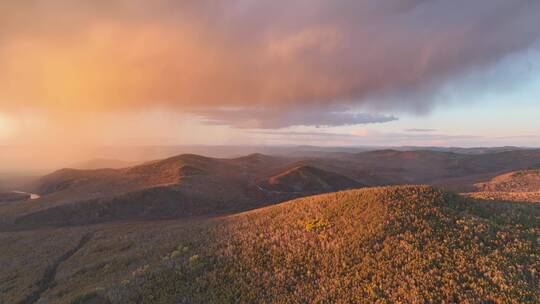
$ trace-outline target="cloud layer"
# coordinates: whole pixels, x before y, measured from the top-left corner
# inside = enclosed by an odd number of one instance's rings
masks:
[[[220,108],[202,110],[196,114],[206,118],[205,122],[209,124],[228,125],[239,128],[256,129],[274,129],[281,128],[285,126],[308,126],[327,127],[347,125],[383,123],[397,120],[397,117],[377,114],[359,113],[347,111],[347,109],[342,107],[334,107],[328,106],[324,109],[307,107],[297,108],[287,107],[286,109],[280,108],[267,107],[255,108],[256,107],[226,109]]]
[[[350,112],[355,108],[364,106],[386,111],[424,111],[431,106],[438,88],[446,82],[469,72],[489,67],[508,56],[537,46],[540,35],[540,2],[535,0],[480,0],[476,1],[408,0],[355,0],[327,1],[323,0],[261,1],[237,0],[226,1],[120,0],[33,0],[29,1],[2,1],[0,5],[0,104],[2,109],[39,108],[61,116],[94,111],[130,111],[134,109],[164,108],[203,116],[209,123],[221,123],[242,127],[276,128],[293,125],[333,125],[390,121],[393,117]]]

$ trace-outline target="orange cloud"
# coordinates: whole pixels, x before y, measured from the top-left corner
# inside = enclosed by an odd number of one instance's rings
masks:
[[[178,112],[195,113],[233,125],[277,125],[260,117],[244,122],[222,120],[223,109],[243,109],[248,113],[268,109],[275,114],[268,118],[277,122],[275,113],[301,112],[301,108],[330,114],[337,106],[345,111],[364,105],[390,110],[396,109],[412,111],[429,107],[433,98],[409,98],[431,93],[444,81],[473,69],[485,67],[510,54],[527,49],[540,37],[538,2],[522,1],[482,0],[472,4],[466,0],[451,3],[418,1],[290,1],[286,4],[269,1],[250,2],[235,0],[225,3],[214,1],[100,1],[36,0],[31,6],[18,2],[3,2],[0,6],[0,104],[3,110],[31,108],[52,113],[58,117],[71,117],[99,111],[131,111],[135,109],[168,108]],[[280,119],[290,125],[293,121]]]

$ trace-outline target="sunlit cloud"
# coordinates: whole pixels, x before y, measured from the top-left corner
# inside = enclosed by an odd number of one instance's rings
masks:
[[[4,140],[8,138],[12,135],[14,131],[14,127],[11,122],[9,116],[8,116],[4,114],[0,113],[0,140]],[[2,145],[2,142],[0,142],[0,145]]]
[[[464,1],[338,1],[289,1],[286,5],[273,1],[252,2],[237,0],[221,3],[217,1],[97,1],[37,0],[31,5],[13,1],[0,3],[0,104],[3,108],[38,107],[60,118],[95,111],[121,111],[165,107],[177,112],[198,113],[212,107],[247,107],[284,114],[302,107],[309,112],[326,112],[328,108],[339,106],[345,114],[359,106],[370,106],[388,112],[394,111],[423,112],[432,106],[437,88],[449,80],[471,71],[486,68],[510,55],[536,46],[540,33],[537,21],[540,17],[540,2],[523,0],[509,2],[500,0]],[[307,123],[303,121],[276,123],[281,116],[276,114],[250,121],[238,114],[237,121],[220,120],[235,126],[256,125],[274,127]],[[342,113],[344,124],[363,121]],[[211,121],[220,121],[219,115],[212,116],[207,113]]]
[[[431,145],[477,145],[499,143],[538,143],[537,139],[511,137],[535,133],[535,125],[501,131],[491,125],[475,123],[479,119],[494,119],[487,111],[468,116],[467,125],[457,125],[452,118],[445,124],[434,121],[428,123],[410,118],[446,111],[449,104],[458,103],[467,106],[481,99],[467,92],[511,91],[538,73],[540,2],[529,0],[430,1],[406,0],[326,1],[322,0],[262,1],[233,0],[229,1],[119,0],[35,0],[31,1],[0,1],[0,111],[6,116],[0,119],[0,144],[23,147],[10,155],[0,151],[0,166],[52,165],[90,157],[90,146],[131,145],[233,144],[252,145],[288,144],[337,145]],[[482,109],[493,107],[493,99],[483,98]],[[33,157],[38,150],[42,158]],[[527,110],[522,115],[535,115]]]
[[[407,132],[418,132],[423,133],[436,132],[437,130],[438,129],[421,128],[412,128],[404,130]]]
[[[343,146],[347,147],[376,145],[389,147],[406,146],[439,146],[443,145],[452,146],[468,143],[484,143],[489,141],[491,137],[466,134],[451,134],[440,132],[431,134],[403,132],[389,132],[372,129],[356,129],[347,133],[331,131],[301,130],[263,130],[251,131],[252,133],[265,135],[273,142],[293,144],[300,142],[314,144],[324,146]]]

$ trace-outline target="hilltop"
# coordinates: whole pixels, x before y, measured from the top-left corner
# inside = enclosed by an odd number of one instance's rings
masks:
[[[512,172],[498,176],[485,183],[479,183],[475,185],[479,191],[508,192],[531,192],[540,191],[540,170],[524,170],[520,171]]]
[[[540,300],[538,290],[540,265],[538,241],[540,226],[536,220],[540,213],[539,207],[505,204],[490,204],[468,200],[430,187],[418,186],[406,186],[347,191],[306,198],[227,218],[224,224],[212,230],[215,240],[194,252],[167,261],[160,270],[148,273],[125,284],[133,293],[131,300],[152,295],[163,301],[177,301],[181,303],[216,303],[234,300],[244,303],[321,302],[331,303],[348,302],[371,303],[381,300],[392,302],[450,302],[483,301],[531,303]],[[162,292],[167,290],[185,291],[172,296]],[[192,259],[195,253],[199,256],[194,267]]]
[[[11,259],[11,267],[0,271],[0,277],[5,277],[12,267],[16,267],[18,275],[3,283],[5,301],[19,299],[35,288],[31,282],[40,268],[20,262],[41,260],[60,255],[59,250],[78,249],[67,260],[59,263],[53,285],[40,294],[41,300],[50,303],[292,303],[312,302],[331,303],[355,302],[359,303],[390,302],[462,302],[535,303],[539,300],[540,243],[539,205],[473,200],[426,186],[397,186],[343,191],[298,199],[280,204],[234,215],[211,218],[124,224],[111,224],[35,232],[16,232],[5,234],[0,240],[3,245],[25,235],[26,242],[12,244],[2,255],[2,260]],[[42,239],[40,247],[30,252],[24,251],[24,246],[31,238]],[[53,237],[59,234],[64,235],[60,240]]]
[[[497,176],[487,182],[475,184],[477,191],[470,194],[471,196],[488,199],[498,199],[518,201],[540,202],[540,170],[524,170],[507,173]]]
[[[91,170],[63,169],[42,177],[37,184],[36,190],[42,197],[31,204],[15,204],[5,207],[4,222],[20,227],[42,225],[66,225],[89,224],[108,221],[174,218],[197,216],[208,216],[248,210],[303,196],[352,188],[362,186],[358,182],[334,172],[328,171],[312,166],[291,167],[297,160],[293,158],[283,158],[257,154],[231,159],[210,158],[191,154],[185,154],[166,159],[154,161],[131,167],[119,169],[101,169]]]
[[[292,167],[279,174],[269,177],[264,186],[266,189],[270,189],[272,191],[300,193],[310,193],[331,192],[345,189],[358,188],[362,186],[359,182],[342,175],[317,168],[309,165],[300,164]]]
[[[0,204],[0,225],[15,225],[18,230],[29,226],[52,225],[75,225],[124,220],[143,220],[229,214],[259,208],[299,197],[361,187],[407,184],[430,184],[454,191],[463,192],[476,191],[474,184],[507,172],[540,167],[540,150],[517,150],[480,154],[459,154],[450,152],[381,150],[358,153],[343,153],[322,157],[292,157],[274,156],[257,153],[231,159],[207,157],[193,154],[184,154],[125,168],[88,170],[62,169],[39,179],[33,188],[20,190],[40,194],[40,198],[29,203],[12,202]]]
[[[91,159],[87,161],[75,163],[70,166],[70,168],[85,170],[93,170],[107,168],[113,169],[117,169],[131,167],[136,165],[141,162],[131,161],[125,161],[117,159],[107,158],[94,158],[96,159]]]

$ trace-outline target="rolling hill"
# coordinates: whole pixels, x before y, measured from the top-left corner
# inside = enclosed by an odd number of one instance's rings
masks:
[[[532,303],[539,300],[538,278],[535,274],[540,270],[538,239],[540,226],[537,220],[540,211],[539,207],[507,204],[489,204],[467,200],[429,187],[407,186],[347,191],[306,198],[227,218],[224,225],[214,229],[214,245],[172,258],[156,269],[136,278],[126,284],[130,290],[136,290],[132,298],[128,297],[123,301],[128,302],[151,295],[164,302],[193,303],[215,303],[233,301],[244,303],[320,302],[325,303],[355,302],[359,303],[390,302],[465,302],[482,301]],[[184,291],[171,296],[166,290]]]
[[[234,159],[218,159],[186,154],[159,161],[155,161],[128,168],[88,170],[64,169],[43,177],[38,183],[37,192],[43,196],[30,204],[14,204],[5,214],[4,222],[18,226],[33,225],[57,225],[88,224],[106,221],[206,216],[248,210],[302,196],[358,187],[362,184],[338,174],[313,167],[303,166],[291,169],[291,165],[297,160],[256,154]]]
[[[477,198],[504,200],[537,202],[540,202],[540,170],[524,170],[522,171],[516,171],[497,176],[487,182],[479,183],[475,185],[477,189],[476,192],[471,193],[470,195]]]
[[[0,233],[0,245],[8,250],[0,251],[0,261],[11,261],[0,269],[0,301],[15,303],[37,296],[39,303],[347,303],[426,303],[460,302],[535,303],[539,301],[540,243],[540,205],[475,200],[448,193],[428,186],[398,186],[344,191],[303,198],[272,206],[233,215],[208,218],[145,222],[113,223],[85,226]]]
[[[299,164],[277,175],[270,177],[263,186],[266,189],[270,191],[298,193],[310,193],[332,192],[344,189],[348,189],[361,187],[362,185],[356,181],[342,175],[307,165]]]
[[[430,184],[454,191],[465,192],[475,191],[475,184],[505,173],[517,170],[536,168],[540,166],[540,150],[519,150],[489,153],[480,155],[432,151],[408,151],[382,150],[357,153],[342,153],[333,156],[304,158],[271,156],[256,153],[242,157],[229,159],[213,158],[190,154],[185,154],[126,168],[86,170],[64,169],[41,178],[31,192],[40,194],[41,198],[28,203],[3,203],[0,207],[0,226],[6,227],[16,225],[12,229],[26,226],[88,224],[107,221],[156,219],[201,216],[212,216],[249,210],[304,196],[360,187],[407,184]]]
[[[14,202],[21,201],[22,201],[30,199],[31,195],[30,194],[14,192],[8,192],[4,193],[0,192],[0,203],[3,202],[11,202],[16,201]]]
[[[449,187],[455,186],[470,187],[475,183],[487,177],[491,178],[503,173],[540,167],[540,150],[522,150],[476,155],[459,154],[450,152],[381,150],[350,154],[342,154],[332,157],[299,158],[291,157],[277,157],[260,154],[253,154],[243,157],[231,159],[210,158],[191,154],[186,154],[122,169],[77,170],[65,169],[43,177],[37,190],[41,195],[71,190],[79,190],[76,197],[80,198],[81,194],[91,194],[102,196],[160,186],[177,184],[201,177],[223,181],[236,181],[246,187],[272,179],[275,183],[281,178],[289,177],[300,179],[310,175],[324,179],[324,174],[333,174],[341,180],[347,177],[351,181],[366,185],[411,184],[426,183]],[[307,171],[318,170],[312,174]],[[315,189],[321,191],[325,189]]]
[[[329,171],[338,173],[366,185],[376,186],[381,185],[416,184],[429,184],[460,192],[471,191],[475,189],[474,184],[494,177],[501,174],[517,170],[532,169],[540,167],[540,150],[518,150],[488,153],[484,154],[465,154],[449,152],[424,150],[407,151],[389,150],[377,150],[368,152],[343,154],[318,158],[311,158],[303,160],[304,163]]]
[[[540,170],[525,170],[523,171],[518,171],[505,174],[496,177],[485,183],[479,183],[475,185],[479,191],[483,191],[506,192],[531,192],[540,191]]]
[[[107,168],[112,169],[117,169],[131,167],[136,165],[141,162],[129,161],[125,161],[116,159],[108,158],[94,158],[96,159],[91,159],[87,161],[76,163],[69,166],[71,168],[85,170],[94,170]]]

